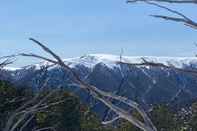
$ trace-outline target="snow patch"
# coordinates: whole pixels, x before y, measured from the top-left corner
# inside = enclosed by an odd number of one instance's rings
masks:
[[[8,67],[3,67],[4,70],[13,71],[20,70],[21,68]]]

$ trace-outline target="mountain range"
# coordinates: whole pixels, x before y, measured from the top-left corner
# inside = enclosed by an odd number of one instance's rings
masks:
[[[157,63],[160,63],[183,69],[191,69],[195,70],[197,67],[197,58],[193,57],[165,57],[143,56],[137,56],[133,57],[125,56],[118,56],[106,54],[91,54],[89,55],[85,55],[80,57],[65,59],[65,63],[75,71],[79,76],[83,80],[97,87],[98,88],[107,92],[111,92],[118,95],[125,96],[131,99],[136,101],[141,104],[146,108],[148,108],[152,105],[157,104],[168,104],[174,107],[178,107],[180,106],[189,104],[193,101],[197,99],[197,76],[194,74],[184,72],[180,72],[172,68],[157,67],[147,66],[140,66],[124,64],[119,63],[119,61],[130,63],[140,63],[144,60]],[[105,114],[106,108],[100,103],[95,102],[90,95],[82,91],[76,84],[72,82],[72,76],[69,71],[66,71],[58,65],[54,65],[47,62],[43,62],[35,65],[31,65],[21,68],[16,68],[6,67],[0,70],[0,79],[3,80],[9,81],[14,84],[21,87],[22,86],[31,87],[35,90],[38,90],[47,80],[47,87],[54,88],[64,88],[72,92],[77,94],[82,100],[90,105],[94,105],[92,108],[100,114]]]

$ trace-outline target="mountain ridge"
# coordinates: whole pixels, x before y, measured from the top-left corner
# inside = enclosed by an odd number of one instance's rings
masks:
[[[140,63],[144,61],[141,59],[145,59],[147,61],[158,63],[162,63],[168,65],[172,65],[179,68],[183,68],[183,65],[197,64],[197,58],[195,57],[176,57],[158,56],[121,56],[109,54],[87,54],[89,55],[85,55],[78,57],[69,58],[63,59],[65,63],[66,63],[72,67],[78,64],[82,64],[86,66],[91,68],[92,67],[99,63],[103,63],[109,66],[109,67],[116,63],[120,61],[128,63]],[[23,68],[8,67],[4,67],[5,70],[10,70],[12,71],[21,69]],[[38,67],[44,65],[48,65],[51,63],[47,62],[43,62],[33,65]],[[32,66],[31,64],[30,66]]]

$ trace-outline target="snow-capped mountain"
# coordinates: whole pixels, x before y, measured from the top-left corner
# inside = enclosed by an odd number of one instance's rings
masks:
[[[76,65],[83,65],[89,68],[93,68],[96,64],[100,63],[104,63],[107,66],[112,68],[115,66],[117,66],[116,62],[123,61],[121,62],[132,63],[139,63],[143,62],[143,58],[144,59],[150,62],[161,63],[168,65],[172,65],[179,68],[183,68],[186,65],[193,65],[197,64],[197,57],[164,57],[146,56],[122,56],[106,54],[91,54],[87,55],[84,55],[80,57],[79,57],[64,59],[65,63],[66,63],[72,67],[73,67]],[[48,65],[51,64],[47,62],[43,62],[35,65],[31,65],[36,67],[39,69],[40,66]],[[22,68],[6,67],[3,69],[12,71],[16,70],[20,70]]]
[[[161,67],[139,66],[134,66],[123,64],[117,63],[120,61],[128,63],[140,63],[144,60],[151,62],[162,63],[166,65],[170,65],[178,68],[182,68],[193,69],[197,68],[197,58],[193,57],[171,57],[137,56],[133,57],[125,56],[119,56],[103,54],[92,54],[86,55],[80,57],[65,59],[65,63],[71,67],[81,78],[83,80],[105,91],[111,92],[115,93],[119,95],[125,96],[138,102],[143,104],[144,106],[148,106],[152,104],[163,103],[167,103],[172,105],[187,104],[193,100],[197,99],[197,75],[183,72],[178,72],[173,69],[166,69]],[[43,83],[48,78],[48,87],[55,88],[59,85],[62,87],[74,92],[80,96],[85,102],[90,103],[92,98],[87,94],[80,90],[77,86],[72,83],[72,77],[69,72],[64,70],[60,67],[47,62],[42,62],[42,63],[21,68],[11,68],[7,67],[1,70],[0,79],[11,81],[13,84],[31,87],[38,89]],[[102,115],[105,110],[105,108],[100,109],[101,105],[97,104],[94,108]]]

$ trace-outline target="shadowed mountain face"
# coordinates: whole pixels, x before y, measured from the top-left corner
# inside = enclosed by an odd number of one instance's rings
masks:
[[[140,103],[144,105],[144,107],[148,107],[153,104],[167,103],[173,106],[175,106],[189,103],[193,100],[197,99],[197,76],[187,73],[182,72],[178,72],[173,69],[165,69],[160,67],[138,66],[134,66],[119,64],[115,63],[119,60],[119,56],[105,55],[90,55],[81,57],[70,59],[65,60],[65,63],[69,65],[80,77],[83,80],[105,91],[114,93],[123,96],[125,96]],[[67,89],[79,95],[82,99],[84,101],[90,104],[94,102],[90,96],[78,88],[72,81],[72,75],[67,71],[58,66],[52,66],[48,63],[42,63],[42,64],[30,66],[22,69],[13,70],[9,70],[9,68],[2,70],[1,71],[0,79],[10,81],[16,85],[21,86],[27,86],[32,87],[36,90],[42,86],[47,79],[48,81],[48,87],[55,88],[59,87]],[[197,65],[197,58],[183,58],[151,57],[146,57],[146,59],[151,61],[158,62],[182,68],[195,68]],[[124,57],[120,60],[127,62],[133,63],[134,62],[141,63],[141,57]],[[100,114],[104,114],[105,110],[103,105],[98,102],[93,108]]]

